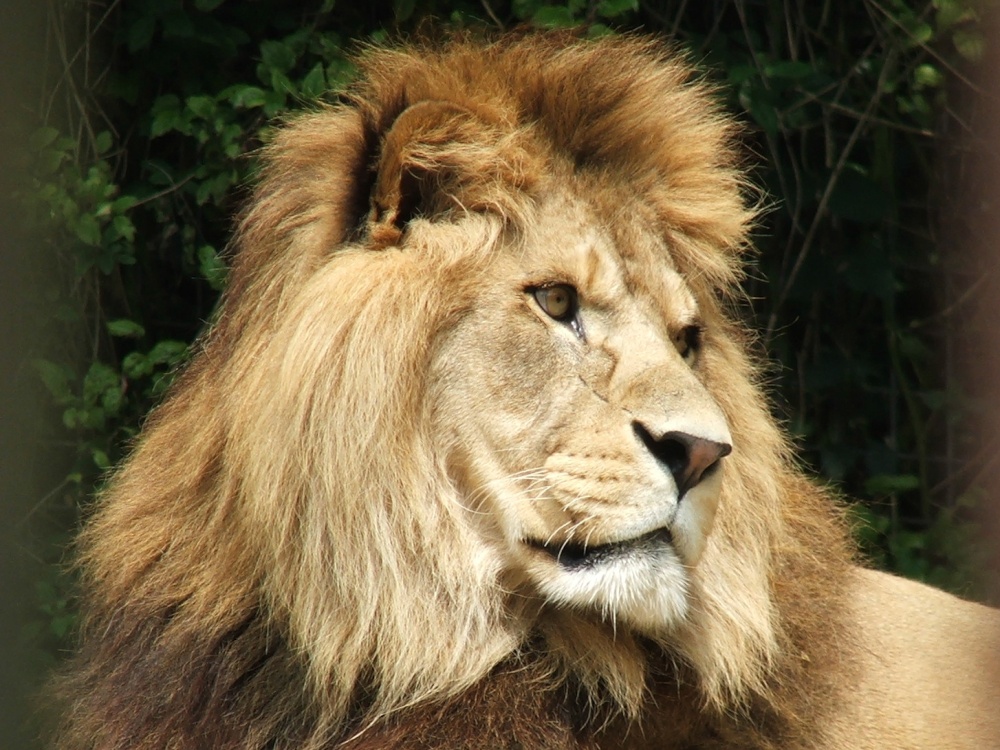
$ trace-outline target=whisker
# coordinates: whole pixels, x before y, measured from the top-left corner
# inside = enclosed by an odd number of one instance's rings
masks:
[[[545,471],[543,467],[532,467],[504,476],[488,480],[471,492],[466,501],[469,506],[478,505],[486,495],[495,489],[499,485],[505,485],[517,492],[523,491],[517,485],[517,480],[529,480],[529,485],[527,489],[531,489],[536,484],[545,478]]]
[[[545,539],[544,545],[547,546],[551,543],[553,538],[562,530],[567,527],[571,527],[573,523],[573,520],[568,520],[559,526],[551,532],[549,536]],[[571,529],[568,536],[571,535],[572,531]]]
[[[557,560],[561,557],[566,547],[572,542],[574,533],[581,527],[585,520],[580,520],[573,523],[565,539],[561,545],[556,556]]]

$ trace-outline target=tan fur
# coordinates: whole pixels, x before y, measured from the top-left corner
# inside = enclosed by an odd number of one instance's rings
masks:
[[[81,653],[61,689],[69,704],[64,747],[178,748],[581,747],[980,747],[994,726],[987,681],[951,669],[969,658],[950,640],[957,628],[978,660],[989,655],[994,615],[939,593],[855,568],[841,515],[832,500],[801,476],[760,392],[746,334],[730,314],[751,215],[733,145],[733,127],[682,59],[647,39],[618,38],[589,43],[552,33],[483,45],[471,41],[367,51],[345,104],[302,116],[280,131],[265,153],[262,179],[239,230],[238,251],[220,319],[106,491],[81,540],[87,616]],[[681,499],[675,477],[646,449],[636,425],[654,435],[680,431],[734,449]],[[553,550],[631,540],[662,524],[671,538],[605,565],[569,572]],[[567,283],[579,291],[582,332],[545,314],[533,289]],[[684,344],[693,323],[704,331],[697,352]]]

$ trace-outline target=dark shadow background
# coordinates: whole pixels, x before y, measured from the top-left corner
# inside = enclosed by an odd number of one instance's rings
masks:
[[[24,157],[28,132],[35,126],[33,109],[41,88],[45,45],[45,3],[34,0],[4,0],[0,5],[0,191],[0,747],[15,750],[29,746],[29,706],[40,676],[21,628],[31,601],[31,589],[39,566],[23,523],[42,494],[40,478],[45,475],[44,462],[38,451],[42,393],[37,386],[37,377],[28,368],[29,351],[36,350],[45,308],[39,301],[40,285],[36,282],[52,263],[24,227],[23,216],[11,196],[24,185]]]

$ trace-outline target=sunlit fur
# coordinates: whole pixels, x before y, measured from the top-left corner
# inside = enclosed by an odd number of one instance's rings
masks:
[[[585,43],[557,33],[484,45],[469,41],[364,52],[359,81],[340,104],[295,118],[265,147],[259,183],[240,224],[231,280],[217,322],[105,491],[80,543],[86,618],[81,652],[61,688],[69,703],[65,747],[325,747],[347,739],[359,746],[465,746],[478,708],[449,725],[446,707],[482,699],[488,732],[509,731],[488,713],[511,712],[510,732],[528,747],[594,746],[647,736],[661,748],[669,737],[686,746],[801,747],[823,738],[822,719],[844,680],[824,678],[854,650],[841,616],[851,557],[835,504],[799,475],[758,385],[746,335],[731,315],[749,221],[732,128],[684,61],[652,41],[622,37]],[[627,583],[588,610],[564,584],[571,606],[545,599],[502,533],[519,519],[499,516],[490,502],[519,502],[496,482],[473,485],[461,477],[487,475],[492,447],[454,438],[469,420],[517,420],[518,405],[498,394],[485,414],[459,412],[453,395],[511,372],[533,374],[516,355],[519,341],[546,352],[553,338],[526,317],[510,318],[512,346],[502,350],[499,327],[476,328],[477,315],[501,315],[483,291],[519,259],[545,256],[544,230],[568,236],[590,221],[642,289],[619,289],[621,303],[667,295],[659,280],[673,273],[697,306],[706,334],[689,390],[722,411],[735,449],[725,462],[717,515],[692,525],[692,566],[666,562],[658,602],[638,601]],[[405,717],[435,705],[444,707],[420,730]],[[536,696],[553,696],[554,708],[522,708]]]

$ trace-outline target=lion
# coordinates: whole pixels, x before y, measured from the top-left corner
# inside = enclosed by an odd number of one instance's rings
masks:
[[[232,273],[217,320],[110,482],[80,539],[84,619],[79,653],[59,687],[68,704],[59,744],[66,748],[981,748],[998,746],[997,615],[985,607],[858,565],[844,513],[834,496],[804,475],[767,402],[748,329],[739,321],[740,279],[755,211],[739,155],[737,127],[682,55],[652,39],[620,35],[587,42],[564,32],[483,41],[464,37],[368,49],[358,57],[359,79],[336,103],[293,118],[264,149],[259,184],[239,224]]]

